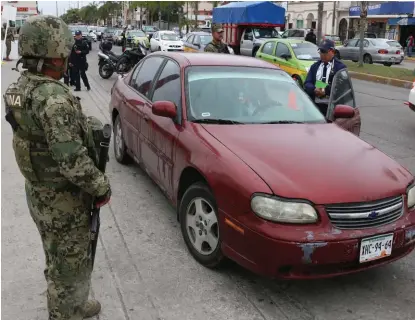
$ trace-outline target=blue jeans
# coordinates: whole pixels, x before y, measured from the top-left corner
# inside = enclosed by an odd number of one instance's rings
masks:
[[[408,46],[408,57],[411,57],[412,55],[413,46]]]

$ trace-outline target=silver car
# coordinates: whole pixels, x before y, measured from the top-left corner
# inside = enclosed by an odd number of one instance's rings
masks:
[[[363,61],[368,64],[379,63],[389,67],[395,64],[401,63],[404,57],[403,48],[398,44],[399,46],[396,45],[397,41],[381,38],[364,38],[363,43]],[[357,62],[359,58],[360,39],[349,39],[343,46],[336,46],[336,54],[337,58],[345,60],[350,60]]]
[[[304,40],[306,36],[310,29],[287,29],[281,36],[281,37],[287,39],[291,39]]]

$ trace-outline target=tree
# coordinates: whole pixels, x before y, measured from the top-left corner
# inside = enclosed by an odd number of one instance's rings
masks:
[[[359,62],[358,66],[363,68],[363,53],[364,39],[364,35],[367,23],[367,13],[368,1],[361,1],[360,11],[359,30],[360,34],[359,47]]]
[[[71,9],[69,9],[65,14],[61,15],[61,17],[65,23],[69,24],[74,23],[80,22],[81,20],[79,9],[75,8]]]
[[[321,44],[320,43],[322,39],[322,26],[323,18],[324,2],[320,1],[318,4],[318,15],[317,32],[317,44]]]
[[[199,2],[197,1],[193,1],[190,3],[193,10],[193,13],[195,17],[194,22],[194,27],[197,28],[198,28],[198,18],[199,6]]]
[[[97,17],[102,20],[104,20],[105,24],[108,24],[108,19],[113,16],[117,16],[120,14],[121,10],[121,3],[116,1],[101,1],[101,6],[98,8],[97,13]]]
[[[80,17],[84,23],[89,24],[94,24],[97,22],[98,18],[98,9],[96,4],[94,3],[93,3],[83,7],[79,10]]]

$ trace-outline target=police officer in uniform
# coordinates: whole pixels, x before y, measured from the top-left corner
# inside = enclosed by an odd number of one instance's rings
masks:
[[[326,116],[328,108],[328,104],[331,91],[331,85],[335,74],[346,67],[342,62],[335,57],[335,43],[331,40],[323,40],[318,48],[320,56],[320,60],[316,62],[311,66],[304,83],[304,89],[317,106],[322,114]],[[316,81],[318,80],[326,84],[326,88],[316,88]]]
[[[230,54],[228,47],[225,43],[222,42],[224,29],[223,29],[221,24],[212,24],[211,28],[212,32],[212,41],[206,45],[205,49],[204,47],[204,52],[221,53],[225,53]]]
[[[92,205],[100,208],[110,200],[111,192],[109,180],[96,166],[98,157],[92,132],[92,120],[100,120],[86,117],[83,113],[79,101],[71,92],[70,88],[59,81],[65,72],[68,57],[74,41],[68,26],[61,19],[54,16],[38,15],[28,18],[21,28],[18,49],[20,58],[16,67],[22,62],[24,70],[17,81],[9,86],[4,95],[6,110],[6,120],[11,124],[13,131],[13,145],[16,161],[25,180],[26,197],[30,213],[40,233],[46,259],[46,266],[44,273],[47,283],[47,304],[50,320],[79,320],[95,316],[100,312],[101,306],[98,301],[88,299],[92,267],[91,258],[89,254],[90,238],[89,218]]]
[[[72,71],[71,76],[73,76],[73,81],[75,85],[75,91],[80,91],[80,85],[81,87],[80,79],[81,77],[84,84],[88,91],[90,90],[90,85],[86,73],[87,67],[88,65],[86,56],[89,52],[89,47],[87,41],[83,40],[81,31],[75,31],[75,43],[72,49],[69,60],[69,65]]]

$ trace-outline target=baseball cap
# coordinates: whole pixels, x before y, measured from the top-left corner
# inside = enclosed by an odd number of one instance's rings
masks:
[[[222,26],[222,24],[212,24],[212,28],[211,26],[212,32],[223,32],[224,30]]]
[[[335,48],[335,44],[334,41],[326,39],[321,42],[318,48],[319,52],[323,53],[327,53],[330,49],[334,49]]]
[[[76,30],[78,31],[75,31],[75,35],[82,35],[82,32],[80,30]]]

